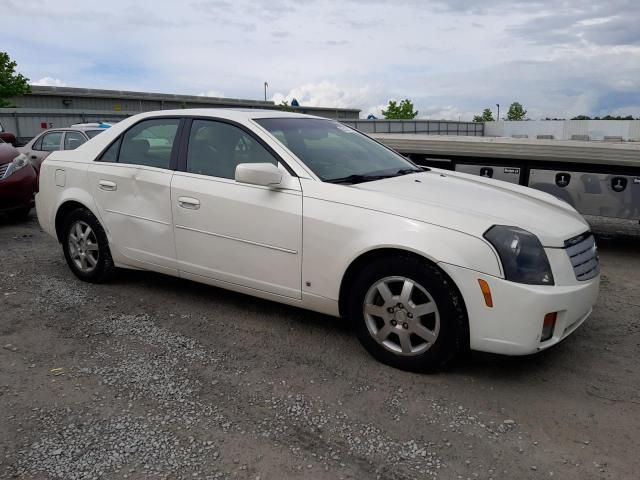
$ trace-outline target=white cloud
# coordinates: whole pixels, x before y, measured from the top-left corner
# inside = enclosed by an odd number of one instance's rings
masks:
[[[444,120],[467,121],[472,120],[473,116],[480,112],[474,112],[462,110],[452,105],[447,106],[436,106],[426,107],[422,109],[418,108],[419,113],[418,118],[423,118],[437,120]]]
[[[39,80],[30,82],[31,85],[42,86],[53,86],[62,87],[67,86],[66,82],[60,79],[47,76],[39,79]]]
[[[366,85],[359,87],[344,87],[332,82],[327,81],[323,81],[319,83],[309,83],[293,88],[286,94],[279,92],[274,93],[271,99],[276,103],[286,100],[290,103],[295,98],[301,105],[315,107],[320,106],[341,108],[339,107],[363,108],[368,104],[373,94],[373,90],[370,86]]]
[[[524,104],[532,118],[593,114],[635,107],[640,103],[638,91],[640,79],[640,3],[636,0],[518,0],[489,0],[479,3],[473,0],[327,0],[320,2],[286,0],[193,0],[189,2],[139,2],[133,9],[127,0],[104,2],[5,0],[9,4],[3,10],[3,47],[18,63],[19,70],[38,84],[71,85],[83,87],[141,90],[262,99],[266,80],[273,100],[297,98],[300,104],[360,108],[364,117],[370,112],[377,116],[390,98],[411,98],[423,118],[471,119],[472,115],[499,102],[505,110],[513,100]]]
[[[382,113],[382,112],[385,108],[386,110],[387,104],[379,104],[381,105],[371,106],[367,108],[361,112],[361,117],[366,118],[370,115],[372,115],[380,119],[384,117]]]

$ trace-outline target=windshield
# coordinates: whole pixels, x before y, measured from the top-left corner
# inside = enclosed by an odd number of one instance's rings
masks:
[[[423,171],[400,155],[390,150],[351,128],[331,120],[299,118],[272,118],[254,120],[266,129],[301,160],[323,181],[337,183],[357,183]]]

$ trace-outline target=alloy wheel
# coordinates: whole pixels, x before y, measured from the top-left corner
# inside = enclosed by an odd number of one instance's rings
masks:
[[[71,225],[68,236],[69,253],[72,260],[76,267],[83,273],[90,273],[95,269],[98,263],[99,253],[98,241],[94,231],[86,222],[79,220]]]
[[[440,329],[440,315],[436,304],[429,292],[422,286],[409,278],[398,276],[382,278],[371,286],[366,294],[363,306],[363,312],[367,328],[373,339],[389,351],[399,355],[409,356],[422,354],[430,348],[436,342]]]

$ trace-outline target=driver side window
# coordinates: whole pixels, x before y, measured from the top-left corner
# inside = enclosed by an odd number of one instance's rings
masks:
[[[193,120],[189,137],[187,156],[187,171],[193,173],[231,179],[235,179],[235,171],[238,164],[245,163],[271,163],[277,166],[279,161],[250,135],[243,130],[233,125],[218,121],[202,120]]]

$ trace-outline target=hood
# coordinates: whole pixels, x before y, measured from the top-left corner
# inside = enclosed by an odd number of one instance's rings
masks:
[[[389,202],[377,209],[465,232],[481,237],[492,225],[503,225],[516,226],[535,234],[545,247],[564,247],[564,241],[589,230],[589,226],[579,213],[568,204],[548,194],[533,189],[496,180],[455,172],[436,169],[422,173],[406,175],[383,180],[358,184],[353,187],[363,191],[376,192],[395,198],[399,202]]]
[[[11,162],[15,157],[19,155],[19,152],[11,145],[7,143],[0,143],[0,165],[6,164]]]

